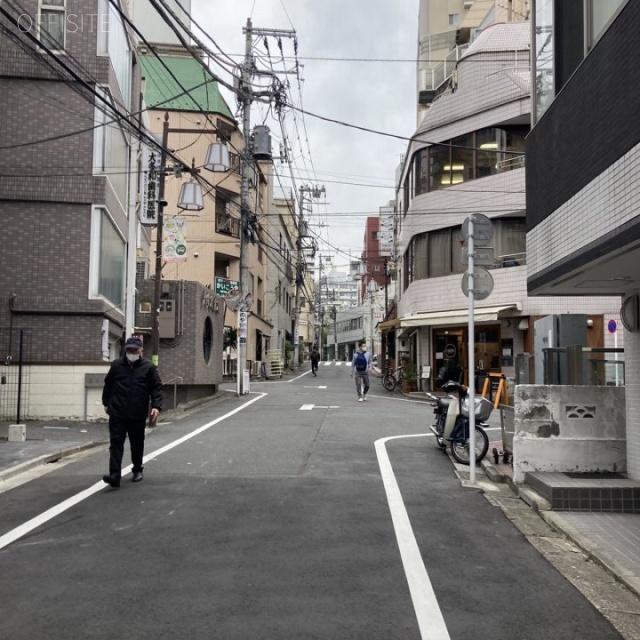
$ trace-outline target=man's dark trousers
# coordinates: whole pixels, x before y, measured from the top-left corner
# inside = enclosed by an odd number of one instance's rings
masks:
[[[130,444],[132,465],[132,470],[134,473],[142,471],[143,468],[142,463],[144,450],[145,430],[146,418],[130,419],[111,416],[109,420],[110,446],[109,471],[109,475],[119,478],[121,477],[121,471],[125,440],[128,434]]]

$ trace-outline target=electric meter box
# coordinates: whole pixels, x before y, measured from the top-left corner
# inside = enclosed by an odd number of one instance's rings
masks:
[[[159,307],[159,338],[176,338],[175,319],[175,310],[176,302],[172,299],[161,299]]]

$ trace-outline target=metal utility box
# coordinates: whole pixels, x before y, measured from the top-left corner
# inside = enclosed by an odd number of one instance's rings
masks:
[[[176,337],[176,325],[175,320],[176,316],[175,311],[176,305],[176,301],[172,299],[161,299],[159,309],[159,337],[172,339]]]
[[[253,137],[253,156],[255,160],[272,160],[271,139],[270,131],[268,127],[263,125],[259,125],[254,128]]]
[[[544,348],[561,349],[573,345],[586,346],[587,338],[587,316],[583,314],[560,314],[545,317],[535,321],[534,326],[535,368],[535,384],[545,384],[545,378],[544,371],[545,363]],[[553,381],[548,381],[549,384],[567,384],[566,354],[560,353],[554,359]]]

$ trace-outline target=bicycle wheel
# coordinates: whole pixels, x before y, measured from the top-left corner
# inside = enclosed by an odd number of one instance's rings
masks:
[[[394,376],[389,374],[386,374],[382,379],[382,383],[384,388],[390,392],[394,391],[396,385],[396,381]]]
[[[455,460],[459,463],[469,465],[470,461],[469,439],[462,441],[451,441],[451,452]],[[485,456],[489,447],[489,440],[485,431],[480,427],[476,425],[475,432],[475,451],[476,463],[480,462]]]

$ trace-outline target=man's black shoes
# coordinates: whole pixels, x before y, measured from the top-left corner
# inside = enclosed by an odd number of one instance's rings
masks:
[[[105,483],[111,486],[112,488],[116,489],[120,487],[120,478],[116,476],[112,475],[104,475],[102,479]]]
[[[143,475],[142,471],[137,471],[139,472],[133,472],[132,481],[133,482],[139,482],[143,480]]]

